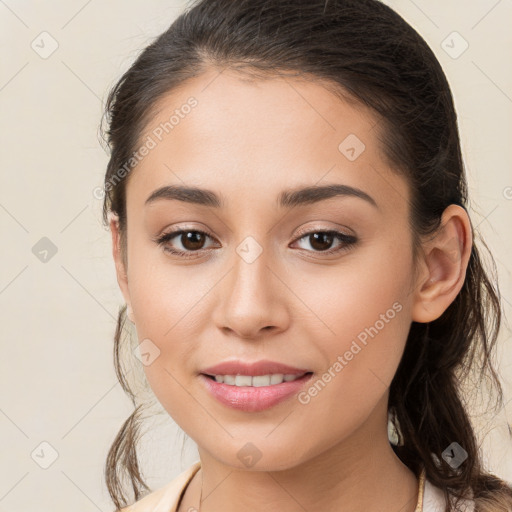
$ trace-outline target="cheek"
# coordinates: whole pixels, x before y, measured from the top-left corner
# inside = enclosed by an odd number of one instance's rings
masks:
[[[317,351],[321,352],[326,371],[330,368],[336,377],[325,376],[332,393],[341,393],[346,404],[355,408],[368,407],[375,403],[390,384],[398,366],[411,324],[411,297],[409,293],[411,263],[406,250],[380,247],[373,247],[371,251],[348,260],[337,271],[315,281],[315,285],[299,291],[298,295],[307,297],[317,316],[310,321],[309,339],[315,340]],[[362,390],[366,390],[366,396],[359,401],[357,397]],[[330,399],[337,400],[334,394]]]
[[[210,316],[209,312],[204,309],[208,307],[208,292],[218,279],[217,274],[206,266],[199,271],[199,266],[180,266],[169,263],[155,250],[145,252],[141,250],[134,253],[130,262],[130,297],[135,315],[137,336],[141,347],[148,347],[152,358],[152,363],[143,366],[148,382],[157,398],[172,416],[179,416],[182,411],[190,409],[190,394],[186,392],[190,383],[185,381],[198,369],[194,366],[195,340],[201,339],[201,333]]]
[[[176,333],[189,329],[194,326],[194,320],[202,306],[201,301],[215,283],[217,276],[208,264],[202,265],[192,264],[188,265],[180,264],[164,254],[162,249],[150,245],[146,247],[142,244],[138,249],[133,251],[133,258],[130,264],[129,285],[132,304],[136,316],[137,326],[145,337],[153,337],[157,340],[176,339]]]
[[[311,305],[326,333],[330,333],[333,342],[350,340],[375,324],[384,338],[394,338],[383,333],[391,333],[394,329],[403,330],[401,323],[406,315],[402,311],[406,310],[411,299],[409,292],[412,263],[405,247],[395,248],[387,246],[383,243],[376,243],[369,247],[350,255],[336,268],[316,275],[314,280],[306,279],[299,283],[298,295],[307,298],[306,302]]]
[[[323,433],[320,437],[326,448],[360,428],[377,405],[384,400],[402,356],[410,325],[410,307],[407,301],[406,282],[402,284],[385,273],[380,275],[380,281],[375,280],[378,276],[368,274],[366,278],[333,283],[338,285],[336,292],[331,292],[328,298],[319,294],[317,303],[323,321],[330,326],[334,334],[321,327],[322,342],[317,341],[317,352],[321,352],[325,363],[324,369],[298,399],[301,405],[294,416],[297,423],[319,429]],[[319,340],[318,332],[315,338],[311,331],[310,338]],[[378,293],[376,288],[382,286]],[[319,306],[322,299],[323,308]]]

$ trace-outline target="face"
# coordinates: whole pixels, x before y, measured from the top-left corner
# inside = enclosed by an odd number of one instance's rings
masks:
[[[165,97],[141,138],[151,148],[131,173],[127,187],[127,279],[119,282],[127,302],[131,304],[138,338],[148,350],[144,372],[159,402],[201,449],[226,464],[244,468],[239,452],[247,443],[261,455],[261,468],[293,467],[349,439],[377,410],[384,415],[388,389],[400,361],[411,322],[412,255],[407,183],[386,165],[379,143],[377,121],[364,107],[342,101],[317,82],[277,78],[250,82],[231,72],[210,70]],[[239,397],[229,406],[211,394],[202,371],[225,361],[257,362],[263,359],[310,371],[290,396],[269,406],[241,408]],[[219,205],[206,202],[198,192],[180,200],[168,193],[146,202],[155,191],[165,186],[195,187],[216,194]],[[293,194],[299,190],[312,187],[310,194]],[[161,244],[157,241],[162,235],[169,235]]]

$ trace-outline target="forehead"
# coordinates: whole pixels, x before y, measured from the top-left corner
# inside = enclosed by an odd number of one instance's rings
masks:
[[[380,127],[377,118],[370,110],[358,103],[345,101],[320,82],[292,77],[275,77],[250,81],[232,70],[210,70],[186,82],[160,99],[155,106],[153,115],[143,131],[139,146],[146,144],[149,149],[133,170],[127,190],[127,203],[141,206],[157,187],[173,184],[196,186],[218,191],[228,203],[242,197],[262,201],[275,201],[281,190],[292,188],[296,185],[309,186],[335,182],[360,189],[377,198],[384,209],[392,207],[396,212],[399,200],[404,206],[405,214],[409,191],[405,180],[392,171],[386,162],[378,136]]]

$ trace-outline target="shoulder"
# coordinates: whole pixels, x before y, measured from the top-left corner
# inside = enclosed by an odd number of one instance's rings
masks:
[[[423,512],[444,512],[446,502],[443,491],[439,488],[435,486],[426,478],[425,482],[423,502]],[[461,512],[475,512],[475,503],[473,499],[460,500],[457,510]]]
[[[200,467],[200,462],[198,461],[185,470],[174,479],[164,486],[148,494],[133,504],[119,510],[119,512],[175,512],[177,505],[182,494],[186,487]]]

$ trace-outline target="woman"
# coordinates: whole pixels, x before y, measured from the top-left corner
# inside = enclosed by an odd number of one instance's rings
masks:
[[[461,397],[462,383],[480,357],[501,398],[501,385],[489,359],[500,327],[499,292],[484,270],[468,213],[466,183],[452,96],[442,68],[423,39],[394,11],[377,1],[202,0],[180,16],[158,39],[146,48],[110,93],[107,106],[110,159],[105,178],[104,222],[111,227],[117,278],[127,305],[120,310],[115,340],[116,367],[120,381],[136,408],[119,433],[109,453],[106,469],[107,485],[116,507],[128,511],[306,510],[431,512],[447,510],[512,511],[512,487],[484,469],[473,430]],[[126,316],[135,326],[139,358],[152,393],[175,422],[197,443],[200,460],[163,488],[151,492],[142,477],[135,447],[145,404],[128,378],[131,372],[123,358]],[[130,506],[121,480],[129,477],[136,502]]]

